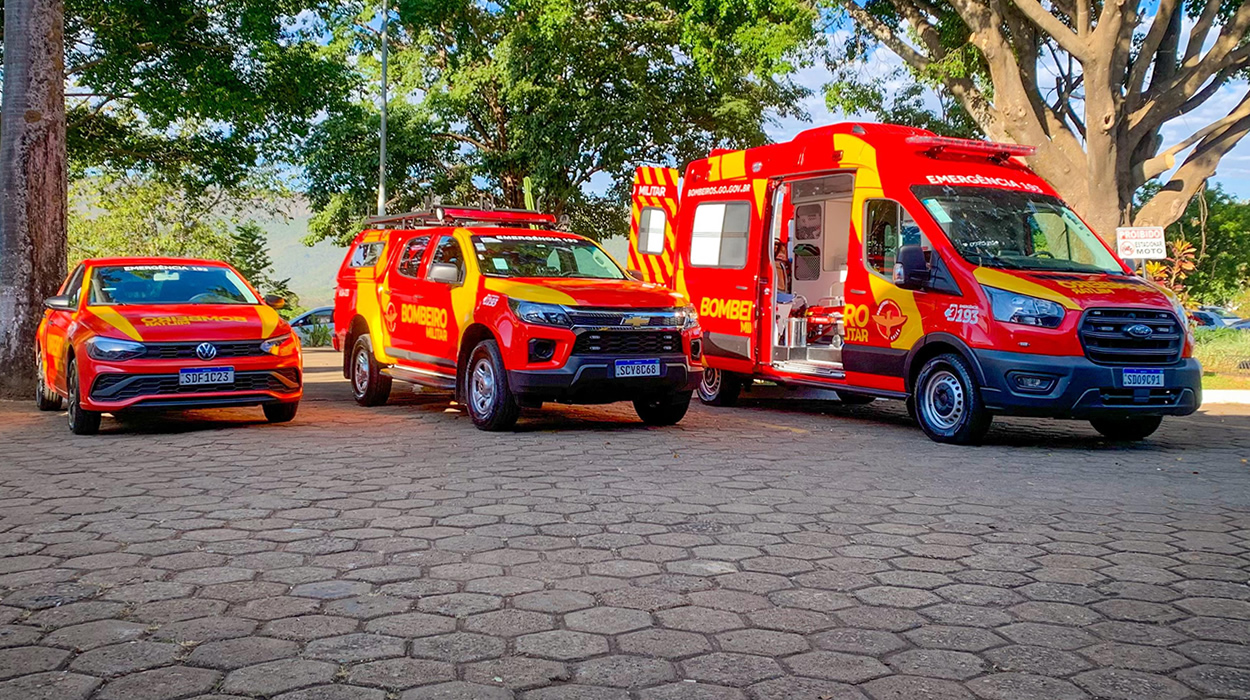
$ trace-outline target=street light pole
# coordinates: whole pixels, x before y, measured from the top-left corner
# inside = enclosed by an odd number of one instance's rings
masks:
[[[387,88],[389,7],[384,2],[381,29],[381,91],[380,124],[379,179],[378,189],[377,212],[378,216],[386,214],[386,177],[388,97]]]

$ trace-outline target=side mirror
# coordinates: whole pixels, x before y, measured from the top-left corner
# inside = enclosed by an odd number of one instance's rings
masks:
[[[630,277],[638,281],[645,281],[643,273],[639,270],[634,269],[630,269],[626,271]]]
[[[431,264],[427,273],[427,280],[434,282],[449,284],[457,284],[460,280],[459,270],[456,265],[449,263],[441,263],[437,262]]]
[[[278,311],[286,307],[286,299],[280,296],[271,294],[264,296],[264,303]]]
[[[57,295],[45,299],[44,305],[47,309],[63,311],[70,311],[74,308],[69,295]]]
[[[893,272],[893,282],[902,289],[915,290],[923,289],[929,281],[930,277],[929,270],[923,249],[918,245],[905,245],[899,248]]]

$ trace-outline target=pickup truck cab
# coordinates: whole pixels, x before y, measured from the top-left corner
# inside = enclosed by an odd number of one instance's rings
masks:
[[[527,211],[436,208],[430,212],[375,219],[353,241],[337,277],[333,345],[344,353],[343,374],[351,381],[356,402],[369,407],[387,402],[393,379],[453,391],[480,430],[507,430],[516,423],[521,407],[539,407],[545,402],[592,404],[632,401],[641,420],[656,426],[680,422],[702,377],[700,333],[695,313],[683,295],[661,285],[635,280],[592,240],[553,229],[552,216]]]
[[[754,379],[832,389],[848,404],[884,398],[904,399],[924,431],[937,442],[976,443],[999,414],[1085,419],[1110,439],[1134,440],[1149,436],[1166,416],[1191,414],[1201,404],[1201,375],[1184,309],[1170,292],[1138,276],[1019,158],[1033,153],[1032,147],[939,137],[928,131],[895,125],[844,123],[807,130],[791,141],[741,150],[719,150],[689,164],[680,180],[675,169],[643,167],[635,174],[629,262],[643,277],[690,296],[699,314],[706,371],[699,392],[706,404],[727,405]]]

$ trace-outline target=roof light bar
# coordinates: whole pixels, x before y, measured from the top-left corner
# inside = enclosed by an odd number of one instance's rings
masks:
[[[1036,153],[1036,147],[1032,146],[936,136],[912,136],[904,140],[907,144],[934,152],[948,151],[972,154],[987,154],[991,157],[1004,158],[1016,156],[1030,156]]]

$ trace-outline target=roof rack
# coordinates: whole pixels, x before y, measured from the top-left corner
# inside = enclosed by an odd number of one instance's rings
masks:
[[[427,211],[415,211],[398,214],[371,217],[365,221],[366,226],[374,228],[381,227],[454,226],[478,223],[491,223],[521,226],[528,225],[554,226],[557,222],[554,215],[523,209],[498,209],[436,206]]]

